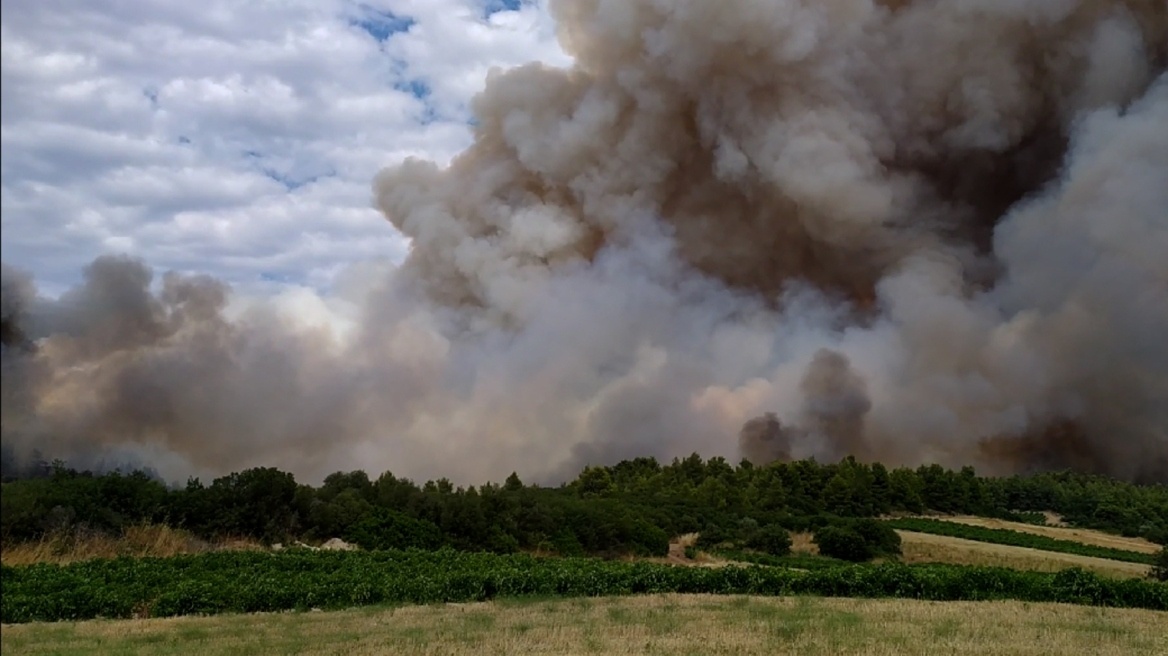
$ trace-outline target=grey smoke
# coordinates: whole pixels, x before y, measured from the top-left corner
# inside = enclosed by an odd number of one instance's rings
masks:
[[[238,298],[212,279],[166,274],[158,285],[145,265],[125,259],[98,259],[81,286],[53,302],[4,279],[5,325],[11,295],[33,310],[20,316],[36,349],[5,352],[4,442],[61,454],[128,448],[149,452],[162,472],[275,465],[311,478],[348,467],[474,482],[518,471],[525,480],[560,477],[582,465],[636,456],[719,455],[760,459],[854,454],[895,464],[974,464],[991,473],[1068,466],[1132,478],[1168,480],[1168,180],[1168,6],[1157,0],[1060,0],[1056,2],[876,2],[865,0],[750,2],[552,0],[562,44],[577,62],[569,71],[534,64],[493,74],[474,103],[474,144],[447,167],[413,159],[378,174],[375,203],[413,243],[407,261],[388,271],[360,265],[327,297],[297,292],[267,302]]]
[[[790,429],[784,427],[774,412],[768,412],[763,415],[749,420],[744,424],[739,434],[739,449],[744,459],[761,464],[777,461],[790,460],[790,444],[792,437]]]

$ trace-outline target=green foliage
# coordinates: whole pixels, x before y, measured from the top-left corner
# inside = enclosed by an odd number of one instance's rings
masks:
[[[1152,567],[1149,572],[1149,577],[1155,580],[1162,581],[1168,581],[1168,546],[1160,550],[1155,556],[1153,560]]]
[[[995,529],[940,520],[919,518],[903,518],[882,522],[891,529],[897,529],[972,540],[983,542],[1038,549],[1047,551],[1080,555],[1134,563],[1152,563],[1152,555],[1126,550],[1085,544],[1075,541],[1063,540],[1005,529]]]
[[[873,519],[866,518],[849,522],[849,527],[862,537],[876,555],[889,556],[897,556],[901,554],[901,539],[894,529],[886,523]]]
[[[345,536],[346,540],[368,550],[382,550],[415,548],[424,549],[437,549],[442,543],[442,534],[439,528],[431,522],[414,519],[401,513],[378,507],[374,512],[354,524]]]
[[[829,525],[819,529],[814,533],[813,540],[818,546],[820,553],[826,556],[852,562],[862,562],[872,559],[877,554],[875,545],[870,543],[858,532],[849,527],[837,525]]]
[[[1168,585],[1146,580],[1111,580],[1077,569],[1053,574],[984,567],[879,565],[847,565],[803,571],[777,567],[686,568],[651,563],[572,559],[542,559],[529,556],[417,550],[381,552],[222,552],[167,559],[118,559],[71,564],[1,568],[0,621],[7,623],[180,615],[340,608],[374,604],[463,602],[518,596],[593,596],[675,592],[719,594],[785,595],[806,594],[855,597],[898,597],[935,600],[1012,599],[1168,610]]]
[[[725,544],[734,542],[734,537],[731,532],[716,525],[710,525],[700,533],[696,542],[697,546],[706,549],[713,548]]]
[[[792,543],[789,533],[782,527],[778,525],[768,525],[754,531],[745,542],[745,546],[750,549],[774,556],[784,556],[790,553]]]
[[[855,520],[839,520],[816,529],[813,538],[822,555],[853,562],[863,562],[878,556],[898,556],[901,552],[901,538],[888,524],[869,518]]]
[[[868,518],[889,513],[935,510],[1039,522],[1042,510],[1058,512],[1072,525],[1102,529],[1168,543],[1168,486],[1136,485],[1101,477],[1062,472],[1004,478],[979,478],[970,467],[955,471],[936,466],[892,469],[847,458],[835,464],[807,460],[758,466],[715,458],[705,461],[696,454],[664,464],[647,457],[584,469],[576,479],[556,488],[526,484],[514,473],[501,483],[462,488],[445,479],[419,484],[386,472],[373,480],[362,471],[334,472],[319,487],[297,484],[290,474],[269,468],[247,470],[205,483],[193,478],[185,487],[169,488],[145,473],[93,475],[43,463],[29,469],[40,478],[4,482],[0,503],[0,536],[6,543],[35,540],[51,532],[75,530],[116,534],[133,523],[166,523],[205,538],[238,537],[267,541],[316,540],[347,536],[358,524],[380,521],[385,510],[438,528],[441,544],[468,551],[552,550],[562,554],[620,555],[629,553],[664,554],[669,536],[700,532],[702,549],[724,544],[746,549],[759,527],[778,525],[790,531],[809,531],[847,519]],[[893,545],[877,540],[879,553],[896,554]],[[860,523],[849,528],[871,540]]]

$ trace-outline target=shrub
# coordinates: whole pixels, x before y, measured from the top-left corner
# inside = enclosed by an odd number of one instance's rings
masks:
[[[790,553],[792,543],[789,533],[779,525],[772,524],[755,530],[746,541],[746,547],[775,556],[784,556]]]
[[[901,554],[901,538],[892,527],[883,522],[873,519],[860,519],[852,522],[851,527],[864,539],[875,554],[893,556]]]
[[[1149,577],[1155,580],[1168,582],[1168,546],[1160,550],[1155,556],[1151,569],[1149,572]]]
[[[840,526],[826,526],[819,529],[814,533],[813,540],[818,545],[820,554],[853,562],[861,562],[869,560],[876,555],[876,551],[862,535],[853,529]]]
[[[707,549],[712,548],[724,543],[731,542],[732,538],[731,534],[727,531],[716,525],[710,524],[700,534],[696,542],[697,546]]]
[[[630,546],[635,553],[644,555],[663,556],[669,552],[669,536],[661,528],[642,520],[637,520],[632,525],[629,536]]]
[[[375,512],[365,517],[353,525],[346,534],[346,540],[359,545],[362,549],[371,550],[405,549],[409,548],[434,549],[440,547],[443,540],[441,530],[431,522],[416,519],[395,511],[379,508]]]

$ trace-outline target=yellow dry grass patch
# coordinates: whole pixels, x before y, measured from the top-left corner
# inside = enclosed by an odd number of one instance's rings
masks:
[[[803,532],[799,533],[791,533],[792,544],[791,549],[792,553],[799,553],[815,555],[819,553],[818,545],[813,542],[813,533],[809,532]]]
[[[689,533],[677,537],[670,542],[667,555],[663,557],[650,557],[626,556],[621,559],[627,562],[642,561],[671,565],[697,567],[721,567],[734,564],[724,559],[704,551],[698,551],[693,558],[687,557],[686,552],[687,548],[695,546],[700,533]]]
[[[1062,526],[1045,526],[972,516],[932,517],[932,518],[958,523],[995,529],[1004,529],[1064,540],[1075,541],[1089,545],[1113,548],[1151,554],[1157,553],[1161,546],[1141,538],[1126,537],[1088,529],[1073,528]]]
[[[1013,546],[988,543],[958,538],[898,530],[902,540],[902,563],[944,563],[1009,567],[1014,569],[1050,572],[1073,567],[1080,567],[1108,576],[1119,578],[1145,577],[1149,569],[1147,565]]]
[[[188,532],[163,525],[150,524],[128,527],[120,537],[97,534],[80,536],[72,533],[50,535],[40,541],[5,545],[0,552],[0,562],[7,566],[24,565],[39,563],[57,563],[62,564],[98,558],[112,558],[121,556],[144,557],[167,557],[216,550],[248,550],[263,549],[262,545],[248,540],[227,540],[214,544],[199,539]]]
[[[1161,653],[1168,642],[1168,616],[1159,612],[1013,602],[946,602],[801,598],[720,597],[697,595],[658,595],[639,597],[556,600],[520,600],[475,604],[358,610],[330,613],[274,614],[4,626],[1,636],[4,654],[57,654],[128,653],[162,655],[192,654],[438,654],[460,656],[491,654],[693,654],[903,655],[1036,656],[1040,654],[1090,654],[1100,656]]]

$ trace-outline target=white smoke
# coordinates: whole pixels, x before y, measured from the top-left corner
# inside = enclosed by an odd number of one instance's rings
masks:
[[[391,273],[353,271],[356,282],[330,299],[298,298],[228,313],[228,292],[212,280],[167,276],[157,294],[143,265],[112,259],[95,261],[83,286],[56,302],[36,302],[5,273],[5,309],[18,295],[34,312],[41,340],[34,354],[6,350],[4,437],[52,453],[143,444],[176,456],[183,467],[219,471],[272,464],[311,478],[346,467],[475,482],[517,471],[526,479],[563,477],[583,465],[636,456],[838,457],[850,453],[895,464],[973,464],[995,472],[1062,466],[1168,481],[1168,225],[1168,7],[1162,2],[1085,0],[972,2],[575,0],[551,3],[572,70],[530,66],[493,74],[475,104],[475,142],[448,167],[412,160],[377,175],[375,203],[413,243],[407,262]],[[304,325],[281,306],[350,317]]]

